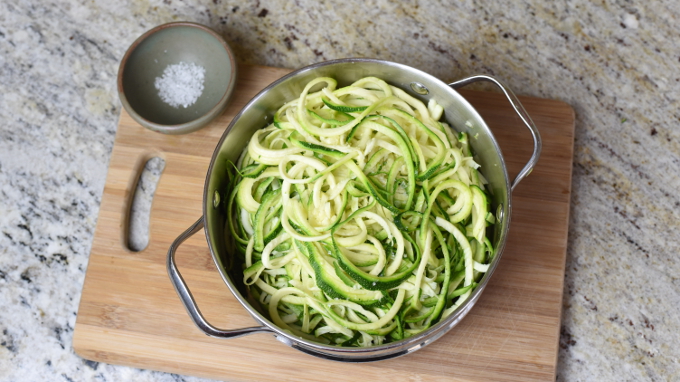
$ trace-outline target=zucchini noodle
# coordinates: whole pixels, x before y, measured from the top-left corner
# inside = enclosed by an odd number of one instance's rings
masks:
[[[344,346],[373,346],[400,340],[423,332],[452,313],[470,296],[495,254],[485,228],[494,223],[485,189],[486,180],[479,172],[465,133],[456,134],[441,118],[444,109],[433,100],[427,105],[378,78],[368,77],[340,89],[333,78],[320,77],[309,82],[298,98],[288,102],[277,111],[272,124],[256,132],[238,161],[228,170],[232,189],[227,209],[227,235],[243,263],[243,281],[273,323],[292,334],[323,343]]]

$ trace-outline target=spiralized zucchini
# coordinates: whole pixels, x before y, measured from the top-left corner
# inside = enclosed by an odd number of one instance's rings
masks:
[[[427,106],[402,90],[374,77],[367,77],[340,89],[333,78],[317,78],[308,83],[299,97],[283,105],[275,114],[273,123],[255,133],[230,175],[233,186],[228,205],[228,234],[244,265],[243,280],[274,324],[298,336],[327,344],[346,346],[373,346],[399,340],[422,332],[449,315],[469,297],[494,255],[494,250],[486,234],[486,227],[494,222],[484,190],[486,182],[472,156],[466,134],[457,134],[440,119],[444,109],[431,99]]]

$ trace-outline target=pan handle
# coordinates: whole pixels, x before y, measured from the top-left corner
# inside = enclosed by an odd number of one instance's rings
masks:
[[[475,75],[473,76],[459,80],[449,84],[450,87],[457,89],[478,81],[484,81],[494,83],[504,94],[509,102],[524,124],[530,131],[533,137],[534,149],[531,158],[515,178],[511,186],[512,191],[522,179],[529,175],[538,162],[542,146],[541,138],[538,129],[515,94],[500,81],[488,75]]]
[[[189,315],[200,330],[210,337],[223,338],[233,338],[255,333],[268,332],[272,331],[264,326],[229,330],[225,330],[217,328],[207,322],[201,313],[194,299],[177,267],[175,260],[175,254],[177,249],[184,241],[204,227],[204,218],[202,216],[190,227],[176,238],[168,250],[167,263],[168,274],[173,285],[181,301],[185,307]]]

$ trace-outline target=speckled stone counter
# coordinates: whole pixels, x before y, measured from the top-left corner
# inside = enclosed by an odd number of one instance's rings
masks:
[[[575,0],[563,3],[533,0],[484,2],[474,0],[457,2],[323,1],[207,1],[196,4],[180,0],[80,1],[0,1],[0,305],[0,380],[5,381],[192,381],[197,379],[81,360],[71,349],[72,333],[109,159],[121,106],[114,86],[118,65],[128,45],[140,34],[158,24],[175,20],[195,21],[213,27],[232,45],[241,63],[295,68],[324,60],[347,57],[373,57],[410,64],[448,81],[475,73],[488,73],[503,80],[519,94],[563,100],[573,106],[577,115],[572,203],[557,377],[558,381],[680,381],[680,262],[675,260],[680,250],[679,214],[680,208],[680,41],[678,37],[679,3],[673,0],[648,2]]]

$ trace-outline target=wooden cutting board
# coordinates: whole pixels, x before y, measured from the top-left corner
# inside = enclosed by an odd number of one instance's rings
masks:
[[[241,67],[235,95],[230,106],[220,118],[208,127],[188,135],[170,136],[145,130],[122,111],[111,158],[77,318],[73,342],[75,351],[84,358],[102,362],[230,381],[288,381],[349,380],[380,381],[554,381],[558,348],[571,186],[574,124],[574,111],[569,105],[554,100],[520,97],[543,136],[543,151],[538,167],[515,189],[510,234],[501,262],[482,297],[463,321],[439,340],[412,354],[396,359],[364,364],[346,364],[318,359],[287,347],[269,334],[257,334],[230,340],[208,338],[194,326],[171,285],[166,270],[166,253],[172,241],[201,216],[204,179],[214,147],[231,119],[259,90],[289,71],[265,67]],[[206,318],[218,328],[235,328],[254,326],[255,322],[230,293],[213,264],[204,236],[201,231],[183,244],[177,253],[178,265]],[[532,149],[530,134],[521,124],[501,94],[463,90],[463,95],[474,105],[493,130],[502,148],[511,176],[515,175],[530,157]],[[140,253],[127,250],[126,222],[137,179],[146,161],[155,156],[163,157],[166,165],[156,190],[150,217],[150,239],[148,247]]]

